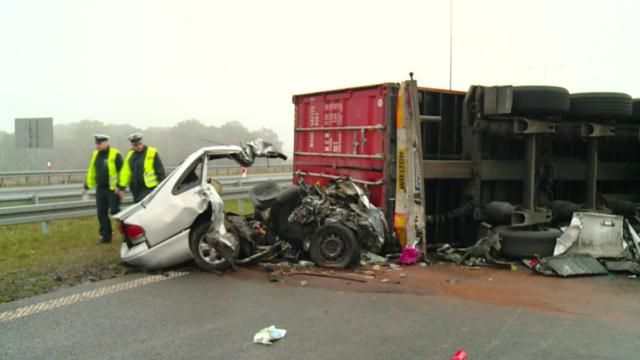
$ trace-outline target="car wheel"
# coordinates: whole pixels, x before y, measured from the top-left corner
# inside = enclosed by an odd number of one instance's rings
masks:
[[[546,86],[514,86],[513,91],[512,114],[516,115],[545,116],[560,115],[568,113],[570,108],[570,98],[568,90],[562,87]]]
[[[202,269],[208,271],[223,271],[228,269],[231,265],[228,261],[221,256],[217,251],[208,244],[205,235],[211,222],[206,222],[195,225],[190,233],[189,244],[192,255],[197,266]]]
[[[570,113],[572,118],[579,120],[627,120],[631,117],[633,108],[633,102],[631,96],[623,93],[579,93],[571,95],[571,106]]]
[[[529,227],[498,226],[494,229],[501,237],[501,247],[500,252],[505,256],[512,258],[531,258],[535,256],[542,256],[540,257],[552,256],[556,245],[556,240],[562,233],[559,229],[546,227],[533,228]]]
[[[360,255],[360,248],[356,236],[352,230],[341,224],[335,223],[326,224],[315,231],[310,242],[309,253],[312,261],[317,265],[323,267],[342,268],[346,268],[354,264]]]

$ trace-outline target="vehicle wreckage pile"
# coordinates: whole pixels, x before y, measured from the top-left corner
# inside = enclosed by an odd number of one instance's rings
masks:
[[[382,211],[371,204],[367,196],[361,188],[349,179],[340,178],[333,180],[326,186],[316,184],[312,186],[299,179],[297,187],[282,188],[274,182],[266,182],[253,188],[249,194],[256,212],[251,216],[242,216],[230,213],[225,214],[224,230],[212,222],[199,245],[208,247],[208,251],[202,256],[195,255],[196,262],[203,270],[222,271],[230,267],[252,263],[279,260],[297,261],[309,259],[317,266],[333,268],[346,268],[359,264],[362,252],[380,253],[389,232]]]
[[[548,276],[558,276],[565,277],[585,275],[603,275],[612,272],[629,274],[633,277],[640,274],[640,237],[637,232],[640,223],[636,217],[629,219],[618,215],[581,211],[577,211],[572,214],[571,222],[567,224],[560,224],[556,227],[546,226],[542,229],[533,230],[528,227],[494,226],[484,223],[486,235],[471,247],[457,249],[447,245],[438,248],[437,253],[440,258],[467,266],[489,265],[502,266],[514,266],[519,261],[537,273]],[[525,236],[528,234],[537,234],[537,238]]]
[[[196,257],[196,262],[204,269],[218,271],[243,264],[288,261],[306,263],[329,268],[348,268],[361,263],[361,257],[377,257],[390,233],[382,211],[371,204],[363,190],[351,180],[342,178],[332,180],[327,186],[307,184],[299,178],[297,187],[280,188],[277,184],[269,182],[256,186],[250,194],[256,213],[250,217],[227,213],[225,217],[225,227],[230,235],[222,236],[210,229],[205,240],[221,259],[218,263],[203,262]],[[640,274],[640,237],[629,221],[622,216],[599,213],[575,211],[570,224],[541,225],[536,230],[529,227],[497,226],[483,223],[484,234],[475,245],[457,249],[448,244],[438,247],[436,257],[465,266],[484,266],[513,267],[520,262],[539,274],[550,276],[602,275],[612,271],[636,275]],[[539,237],[526,237],[528,233]]]

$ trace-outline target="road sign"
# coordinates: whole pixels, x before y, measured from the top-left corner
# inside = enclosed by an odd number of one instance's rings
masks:
[[[53,118],[15,118],[15,138],[16,148],[30,148],[53,149]]]

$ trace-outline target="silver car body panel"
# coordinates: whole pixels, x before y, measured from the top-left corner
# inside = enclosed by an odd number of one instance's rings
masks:
[[[120,254],[122,260],[129,264],[147,269],[156,269],[170,266],[178,264],[193,258],[189,246],[189,237],[190,229],[187,229],[154,247],[150,248],[146,242],[143,242],[130,248],[124,243],[122,244]]]
[[[147,269],[155,269],[177,264],[193,258],[189,247],[189,237],[190,229],[197,216],[204,212],[211,203],[213,227],[223,236],[226,232],[224,225],[224,202],[213,186],[207,183],[207,167],[209,159],[224,158],[235,156],[242,159],[244,149],[238,146],[212,146],[201,148],[188,156],[160,185],[139,203],[129,206],[113,217],[128,224],[141,226],[145,232],[145,241],[130,248],[126,243],[121,246],[121,258],[124,262]],[[174,193],[177,184],[182,181],[186,172],[191,170],[193,164],[202,159],[201,167],[200,184],[190,187],[182,192]]]

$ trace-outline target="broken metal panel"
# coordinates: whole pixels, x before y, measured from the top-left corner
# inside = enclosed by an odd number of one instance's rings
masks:
[[[634,261],[628,260],[623,260],[621,261],[604,261],[604,265],[609,271],[614,272],[630,273],[633,274],[640,275],[640,264]]]
[[[573,215],[579,218],[582,225],[578,238],[571,247],[567,250],[567,254],[589,254],[596,258],[622,258],[628,255],[624,247],[623,232],[624,220],[622,216],[584,212],[578,212]]]
[[[585,275],[605,275],[609,273],[606,268],[592,256],[587,254],[574,254],[570,255],[561,255],[552,257],[544,258],[544,262],[548,264],[559,276],[565,277]]]

